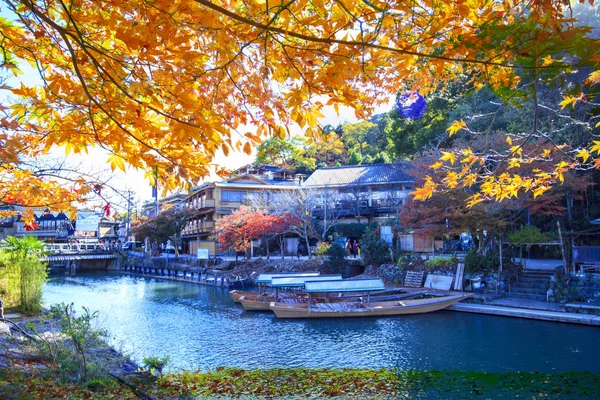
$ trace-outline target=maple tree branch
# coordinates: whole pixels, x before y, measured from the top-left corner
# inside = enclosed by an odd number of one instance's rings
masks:
[[[53,27],[66,42],[65,35],[69,36],[75,40],[79,45],[82,50],[90,59],[98,71],[100,76],[105,76],[107,80],[120,90],[120,92],[133,101],[141,107],[146,107],[151,110],[164,117],[178,122],[187,125],[197,128],[201,127],[188,121],[180,119],[173,115],[156,108],[137,99],[110,74],[90,51],[90,49],[122,65],[127,66],[122,60],[112,57],[106,49],[99,50],[93,43],[88,43],[71,14],[62,1],[61,4],[68,16],[69,20],[75,29],[77,35],[64,28],[57,24],[48,17],[38,11],[30,0],[24,0],[25,5],[39,18]],[[73,55],[72,59],[76,61],[75,53],[73,49],[70,45],[68,51]],[[158,150],[154,147],[145,144],[151,149]],[[130,71],[133,73],[133,69]]]
[[[162,157],[174,165],[178,165],[178,163],[167,154],[160,149],[145,142],[139,138],[124,126],[105,108],[99,102],[90,92],[86,80],[81,73],[76,56],[76,53],[71,44],[68,36],[73,37],[71,33],[60,26],[42,13],[40,13],[34,5],[28,0],[23,0],[24,4],[36,15],[55,29],[62,38],[71,56],[71,60],[75,73],[79,80],[86,95],[99,109],[125,133],[139,143],[149,149],[153,150]],[[81,47],[91,59],[93,56],[87,51],[85,47]],[[126,94],[135,101],[130,94]]]
[[[425,58],[441,60],[442,61],[466,63],[498,66],[516,69],[527,69],[544,68],[542,67],[536,67],[522,66],[486,60],[482,60],[467,58],[458,58],[433,54],[429,54],[416,51],[385,46],[373,43],[343,40],[338,39],[317,37],[295,32],[261,23],[242,16],[226,9],[207,0],[193,0],[206,7],[237,21],[260,29],[277,33],[311,42],[327,44],[336,44],[353,47],[361,47],[378,49],[400,54],[409,55]]]

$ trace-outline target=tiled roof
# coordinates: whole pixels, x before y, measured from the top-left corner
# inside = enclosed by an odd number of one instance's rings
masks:
[[[302,186],[311,187],[336,186],[362,186],[413,182],[416,180],[407,174],[410,163],[394,163],[392,164],[381,164],[339,167],[317,169],[305,182]]]

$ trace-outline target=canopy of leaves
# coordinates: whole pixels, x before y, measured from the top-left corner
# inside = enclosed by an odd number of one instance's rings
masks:
[[[515,95],[521,81],[530,76],[548,79],[587,65],[597,68],[599,43],[586,36],[592,30],[574,23],[563,1],[522,2],[481,0],[450,2],[320,1],[274,1],[200,0],[180,1],[80,0],[70,1],[2,0],[13,18],[1,17],[0,66],[6,73],[17,78],[22,64],[27,63],[39,72],[39,84],[2,85],[17,101],[3,108],[0,129],[3,198],[15,199],[26,205],[39,204],[61,207],[85,193],[58,189],[53,181],[34,179],[18,168],[22,154],[38,157],[56,145],[64,146],[68,153],[85,153],[90,146],[101,146],[111,154],[107,161],[114,170],[130,165],[159,178],[167,191],[183,184],[194,184],[207,175],[217,153],[236,149],[248,153],[268,134],[286,137],[290,123],[297,124],[307,137],[318,138],[323,106],[351,106],[358,117],[365,117],[407,84],[424,94],[458,76],[468,76],[473,87],[488,86],[507,99]],[[568,105],[585,99],[575,93],[565,98]],[[591,83],[598,82],[598,73],[588,76]]]
[[[251,241],[260,238],[271,238],[292,231],[294,226],[299,222],[289,213],[275,214],[260,210],[254,211],[246,207],[242,207],[230,215],[220,219],[217,223],[217,239],[223,250],[232,249],[237,252],[245,251],[249,249],[251,245]]]
[[[550,240],[549,236],[541,231],[538,227],[532,226],[523,226],[518,230],[509,234],[508,236],[508,240],[515,245],[528,244],[544,243]]]

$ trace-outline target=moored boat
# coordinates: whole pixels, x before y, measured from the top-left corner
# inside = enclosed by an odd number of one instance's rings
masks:
[[[319,276],[320,272],[301,272],[279,273],[261,273],[257,278],[256,282],[259,288],[258,292],[243,291],[237,290],[233,290],[229,292],[230,296],[235,303],[240,303],[240,298],[244,296],[248,299],[258,296],[266,292],[266,288],[271,282],[272,278],[277,277],[309,276]]]
[[[410,299],[395,301],[371,302],[369,294],[366,301],[328,302],[316,302],[312,299],[315,294],[323,294],[355,292],[365,292],[369,293],[381,289],[383,282],[379,279],[352,279],[340,281],[306,282],[305,287],[308,297],[307,303],[290,303],[274,302],[270,303],[270,308],[278,318],[329,318],[352,317],[391,316],[425,313],[436,311],[446,308],[455,303],[470,297],[473,294],[456,294],[445,296],[421,299]]]
[[[283,302],[289,302],[298,303],[305,302],[307,298],[303,290],[305,283],[309,281],[333,281],[342,280],[342,276],[338,274],[336,275],[304,276],[297,276],[275,277],[271,278],[271,287],[275,292],[261,294],[254,296],[242,296],[239,300],[245,311],[270,311],[269,305],[272,301]],[[279,292],[283,289],[291,289],[295,292]]]
[[[342,280],[341,275],[321,275],[317,277],[277,277],[272,279],[271,286],[274,291],[265,293],[261,295],[247,296],[241,296],[240,302],[246,311],[270,311],[270,306],[271,302],[284,303],[307,303],[308,296],[304,289],[306,282],[325,281],[338,281]],[[416,298],[426,293],[423,291],[415,291],[406,293],[397,289],[393,290],[385,290],[374,292],[375,294],[370,295],[370,301],[381,303]],[[314,302],[330,302],[332,303],[365,301],[364,293],[356,293],[343,295],[339,292],[337,297],[329,294],[311,296]],[[282,289],[292,289],[292,292],[288,291],[282,292]]]

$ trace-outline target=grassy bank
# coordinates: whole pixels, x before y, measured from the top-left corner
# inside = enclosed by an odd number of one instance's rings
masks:
[[[187,373],[167,375],[161,378],[154,378],[144,375],[129,377],[128,382],[144,394],[157,399],[234,398],[354,398],[460,399],[511,399],[516,398],[539,399],[596,399],[600,389],[600,375],[589,373],[540,374],[536,373],[485,373],[442,371],[359,370],[353,369],[335,370],[289,369],[257,370],[249,371],[231,368],[221,368],[208,373]],[[0,369],[0,397],[10,399],[133,399],[137,396],[127,387],[108,377],[83,386],[70,383],[51,365],[46,369],[28,369],[6,368]]]

